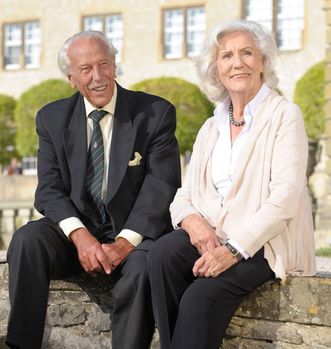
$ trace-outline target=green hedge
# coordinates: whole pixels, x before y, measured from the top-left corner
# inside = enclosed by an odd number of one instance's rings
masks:
[[[17,103],[14,116],[18,129],[16,139],[17,150],[21,156],[32,156],[37,154],[38,144],[37,136],[35,130],[35,117],[38,110],[46,104],[61,98],[65,98],[72,95],[73,91],[68,83],[64,80],[50,79],[32,87],[22,94]]]
[[[166,99],[176,106],[177,114],[177,125],[176,134],[179,144],[181,153],[184,154],[186,150],[190,152],[198,131],[205,120],[213,114],[214,105],[210,102],[197,86],[182,79],[171,77],[159,77],[161,78],[148,79],[135,84],[131,88],[134,90],[138,90],[160,96]]]
[[[302,111],[305,123],[306,132],[310,140],[317,140],[324,131],[325,123],[324,109],[325,101],[324,91],[325,81],[325,62],[321,62],[308,69],[307,71],[297,83],[296,86],[294,96],[294,102],[298,104]]]
[[[9,163],[11,158],[17,156],[15,145],[15,138],[16,126],[14,122],[14,111],[16,104],[16,100],[9,96],[0,93],[0,128],[1,132],[0,141],[0,164],[5,165]]]

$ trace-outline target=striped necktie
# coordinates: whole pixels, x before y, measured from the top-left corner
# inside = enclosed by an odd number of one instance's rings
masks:
[[[106,111],[102,110],[95,110],[88,115],[93,121],[93,131],[87,157],[86,187],[87,195],[92,205],[97,211],[98,217],[101,223],[105,223],[106,217],[105,209],[102,198],[102,188],[104,169],[104,147],[102,134],[99,122],[107,113]]]

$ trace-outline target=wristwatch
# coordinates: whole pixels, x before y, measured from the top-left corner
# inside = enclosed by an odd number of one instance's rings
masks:
[[[240,261],[244,258],[242,254],[235,248],[229,243],[227,241],[224,245],[237,260]]]

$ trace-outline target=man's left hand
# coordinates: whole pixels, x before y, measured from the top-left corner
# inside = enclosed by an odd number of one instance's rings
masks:
[[[128,255],[134,248],[134,247],[129,241],[124,238],[119,238],[117,241],[111,244],[106,243],[101,245],[102,248],[108,257],[110,265],[111,265],[112,269],[112,271],[116,269],[116,268]]]

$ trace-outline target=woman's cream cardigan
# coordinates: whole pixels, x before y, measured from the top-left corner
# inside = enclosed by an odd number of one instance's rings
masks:
[[[211,155],[219,134],[215,117],[209,118],[199,131],[194,147],[190,163],[183,186],[178,191],[170,208],[173,224],[177,226],[188,214],[197,213],[206,218],[211,225],[216,228],[216,233],[224,239],[233,238],[251,257],[264,245],[265,256],[276,276],[284,280],[287,275],[299,275],[303,276],[314,275],[316,271],[315,260],[314,235],[310,202],[306,182],[306,173],[308,146],[301,112],[297,106],[271,90],[266,99],[259,105],[248,136],[242,147],[241,154],[237,161],[233,183],[221,207],[218,193],[211,180]]]

